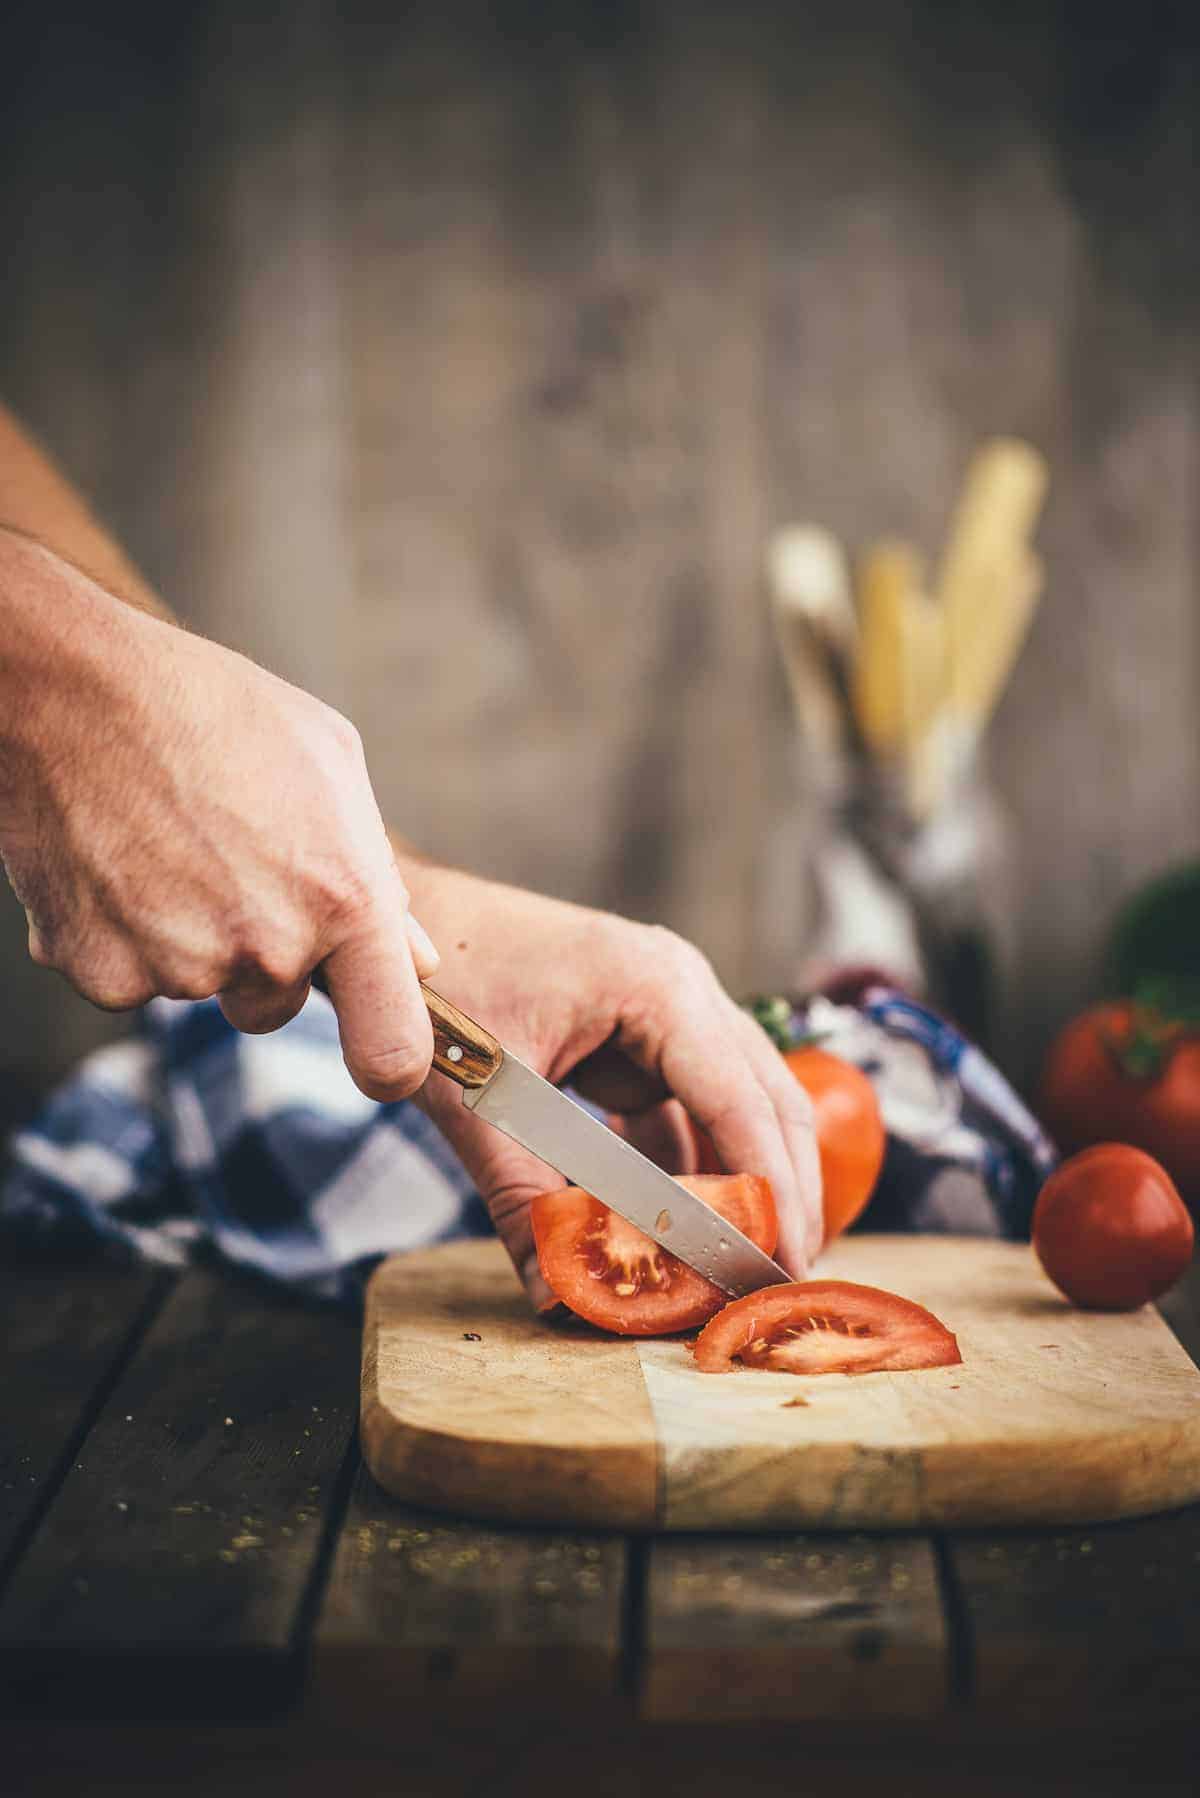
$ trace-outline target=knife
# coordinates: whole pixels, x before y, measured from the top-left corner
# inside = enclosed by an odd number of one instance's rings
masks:
[[[463,1103],[476,1115],[522,1145],[724,1291],[737,1297],[791,1277],[741,1232],[583,1108],[509,1052],[489,1032],[425,984],[421,987],[434,1031],[433,1066],[465,1089]]]

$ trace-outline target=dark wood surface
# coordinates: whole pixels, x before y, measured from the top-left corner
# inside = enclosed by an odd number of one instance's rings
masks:
[[[362,1468],[356,1480],[314,1633],[311,1660],[311,1702],[320,1717],[338,1718],[370,1731],[381,1710],[415,1719],[431,1708],[460,1713],[481,1705],[512,1704],[538,1715],[610,1708],[622,1688],[630,1583],[638,1578],[630,1543],[618,1536],[490,1528],[416,1512],[393,1501]]]
[[[261,1712],[293,1694],[300,1675],[307,1608],[344,1495],[342,1483],[354,1437],[359,1334],[356,1325],[245,1289],[227,1276],[194,1273],[175,1288],[99,1409],[10,1580],[0,1611],[0,1690],[11,1712],[47,1707],[53,1712],[117,1715],[130,1706],[143,1714]],[[61,1362],[70,1346],[60,1339],[55,1348]]]
[[[166,1295],[163,1277],[144,1267],[91,1271],[84,1281],[73,1279],[60,1267],[0,1268],[0,1298],[5,1372],[0,1381],[0,1578],[14,1565],[88,1431],[155,1305]]]
[[[787,1721],[820,1726],[833,1717],[856,1717],[865,1729],[896,1720],[944,1718],[950,1698],[950,1642],[934,1547],[926,1537],[798,1535],[770,1538],[709,1537],[655,1542],[649,1550],[642,1694],[643,1714],[658,1721]]]
[[[17,1514],[0,1599],[0,1747],[32,1795],[72,1789],[314,1793],[353,1775],[357,1789],[441,1798],[577,1790],[583,1798],[660,1790],[671,1773],[702,1798],[741,1778],[782,1794],[798,1763],[856,1795],[899,1768],[933,1795],[1065,1792],[1188,1792],[1200,1743],[1200,1509],[1103,1528],[952,1535],[629,1538],[496,1528],[414,1512],[383,1495],[358,1464],[353,1431],[358,1355],[357,1325],[202,1270],[170,1278],[83,1268],[5,1273],[7,1359],[0,1422],[8,1467],[35,1466],[33,1497]],[[1200,1346],[1199,1271],[1170,1300],[1171,1322],[1193,1351]]]
[[[68,3],[10,9],[0,76],[0,389],[41,431],[184,617],[340,704],[360,723],[384,810],[434,856],[671,924],[698,939],[734,990],[759,990],[791,976],[804,932],[804,839],[789,711],[759,581],[766,533],[795,518],[822,520],[856,545],[898,531],[935,550],[970,446],[995,430],[1025,433],[1050,455],[1046,601],[992,737],[992,767],[1012,824],[1005,877],[995,888],[1005,939],[1002,1034],[1009,1065],[1027,1072],[1051,1028],[1089,989],[1111,907],[1143,876],[1198,847],[1200,613],[1196,612],[1198,9],[1028,0],[1004,8],[870,0],[418,5],[396,8],[304,0],[279,14],[239,3],[107,9]],[[21,914],[4,901],[0,964],[7,1000],[28,1022],[2,1055],[48,1070],[109,1026],[26,960]]]

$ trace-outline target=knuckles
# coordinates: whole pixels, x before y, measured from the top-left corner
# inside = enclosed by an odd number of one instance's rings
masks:
[[[332,707],[322,706],[323,722],[333,748],[345,760],[357,765],[365,765],[365,752],[361,734],[353,722]]]
[[[294,989],[309,979],[317,958],[312,946],[297,939],[290,941],[278,931],[243,933],[233,955],[209,987],[209,992],[231,988],[258,991],[284,991]]]
[[[155,985],[145,972],[131,967],[123,969],[118,968],[84,969],[77,972],[66,969],[62,970],[84,998],[100,1009],[109,1012],[122,1012],[136,1009],[149,1002],[155,995]]]
[[[649,971],[653,977],[670,981],[692,981],[715,982],[715,976],[708,958],[691,942],[663,925],[642,926],[644,950]]]

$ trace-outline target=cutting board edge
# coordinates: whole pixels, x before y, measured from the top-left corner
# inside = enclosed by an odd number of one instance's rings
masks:
[[[658,1526],[666,1532],[695,1533],[705,1530],[764,1533],[775,1529],[904,1531],[916,1529],[1037,1527],[1041,1525],[1088,1526],[1163,1513],[1200,1501],[1200,1412],[1184,1434],[1176,1422],[1101,1439],[1104,1449],[1128,1456],[1117,1469],[1109,1465],[1107,1452],[1100,1476],[1104,1490],[1096,1492],[1095,1437],[1062,1438],[1051,1456],[1043,1452],[1026,1463],[1024,1489],[1002,1488],[998,1503],[994,1483],[972,1491],[960,1450],[950,1443],[906,1451],[878,1451],[884,1483],[874,1488],[871,1502],[837,1497],[837,1481],[845,1470],[835,1450],[830,1475],[822,1475],[818,1450],[809,1459],[809,1476],[825,1486],[809,1498],[793,1487],[781,1501],[767,1493],[753,1519],[746,1516],[745,1481],[732,1485],[726,1506],[710,1485],[690,1489],[685,1481],[667,1474],[665,1506]],[[1153,1458],[1156,1468],[1154,1491],[1148,1493],[1141,1469]],[[1070,1465],[1075,1479],[1065,1488],[1061,1485],[1063,1466]],[[892,1498],[891,1510],[879,1500],[882,1489]],[[1053,1472],[1061,1483],[1056,1487],[1048,1476]],[[859,1453],[869,1465],[870,1449]]]
[[[461,1440],[407,1421],[380,1400],[371,1401],[364,1395],[359,1431],[363,1459],[376,1482],[395,1498],[442,1514],[521,1524],[640,1531],[659,1529],[657,1477],[649,1497],[625,1484],[623,1465],[630,1455],[624,1447],[582,1451],[495,1442],[493,1455],[476,1439]],[[536,1501],[520,1498],[508,1503],[489,1477],[499,1466],[511,1482],[515,1465],[522,1463],[520,1490],[538,1492]]]

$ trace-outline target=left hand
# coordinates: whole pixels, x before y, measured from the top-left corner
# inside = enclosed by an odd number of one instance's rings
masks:
[[[436,988],[554,1084],[566,1083],[614,1114],[622,1133],[673,1173],[695,1172],[695,1148],[683,1112],[709,1133],[724,1168],[766,1176],[772,1185],[781,1224],[776,1258],[794,1278],[803,1278],[823,1236],[821,1181],[810,1101],[760,1027],[728,997],[702,953],[671,932],[408,859],[400,857],[415,909],[438,943],[442,958]],[[417,1096],[470,1171],[536,1307],[554,1303],[538,1272],[528,1204],[536,1193],[564,1184],[562,1176],[464,1108],[457,1085],[435,1072]]]

